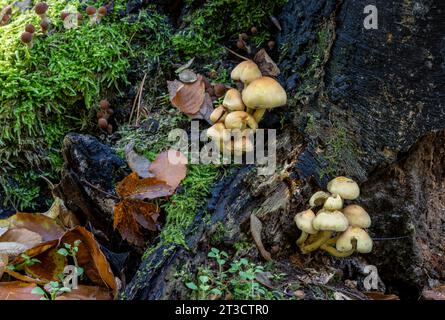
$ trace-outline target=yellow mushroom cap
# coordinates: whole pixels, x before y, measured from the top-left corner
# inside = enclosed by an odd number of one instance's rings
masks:
[[[213,140],[219,142],[226,141],[230,140],[230,134],[229,130],[227,130],[223,123],[216,123],[211,127],[207,129],[207,136]]]
[[[237,65],[232,71],[231,74],[231,78],[234,80],[238,80],[242,81],[245,85],[247,85],[256,79],[262,77],[261,71],[258,67],[254,62],[250,60],[246,60]]]
[[[303,231],[310,234],[316,234],[318,231],[313,228],[312,223],[315,217],[315,213],[310,209],[300,212],[295,215],[294,220],[298,228]]]
[[[315,207],[323,205],[326,200],[326,199],[330,197],[330,195],[328,192],[322,191],[318,191],[312,195],[309,201],[310,208],[311,207]]]
[[[345,215],[349,222],[350,227],[351,226],[363,228],[368,228],[371,224],[371,219],[369,215],[361,206],[353,204],[352,204],[345,207],[342,212]]]
[[[225,122],[226,129],[238,129],[242,130],[246,128],[247,126],[253,130],[255,130],[259,127],[253,116],[243,111],[235,111],[230,113],[226,116],[224,123]]]
[[[221,122],[219,121],[224,121],[227,114],[227,111],[223,105],[221,105],[219,106],[213,110],[213,111],[210,115],[210,120],[214,123]]]
[[[281,85],[277,81],[272,78],[264,76],[253,81],[243,90],[242,95],[242,99],[244,103],[248,108],[255,109],[268,109],[278,107],[286,104],[287,100],[287,96],[285,91]]]
[[[334,231],[345,231],[348,226],[348,221],[341,211],[329,211],[322,209],[317,214],[313,221],[312,225],[315,230]]]
[[[335,195],[329,196],[324,203],[323,208],[323,209],[331,211],[340,210],[343,208],[343,201],[341,197],[337,194]]]
[[[231,89],[226,92],[223,102],[223,104],[228,110],[233,111],[241,111],[245,110],[245,106],[242,100],[241,93],[236,89]]]
[[[328,183],[327,187],[328,191],[333,194],[337,194],[341,196],[341,198],[349,200],[353,200],[359,197],[360,193],[360,190],[358,185],[355,181],[351,179],[346,177],[341,176],[335,178]]]
[[[366,231],[358,227],[349,226],[346,231],[341,234],[337,240],[336,245],[336,250],[343,252],[348,251],[353,249],[353,240],[357,241],[356,242],[356,251],[362,253],[368,253],[372,251],[373,244],[372,240]]]

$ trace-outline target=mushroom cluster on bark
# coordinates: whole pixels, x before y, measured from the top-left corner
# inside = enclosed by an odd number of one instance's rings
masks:
[[[254,147],[253,134],[258,129],[258,125],[267,110],[287,104],[287,96],[285,91],[281,85],[274,79],[267,76],[263,76],[257,64],[251,60],[246,60],[237,65],[231,72],[231,79],[242,83],[243,89],[241,92],[237,89],[232,88],[226,92],[222,104],[215,109],[210,116],[210,120],[215,124],[207,130],[207,136],[215,142],[221,152],[225,150],[229,153],[238,154],[253,151]],[[231,129],[235,134],[231,135]],[[223,131],[228,131],[224,135]]]
[[[297,226],[302,232],[297,242],[303,253],[309,253],[321,249],[337,257],[345,257],[349,256],[355,252],[364,253],[368,253],[372,251],[373,243],[369,235],[365,229],[370,227],[371,221],[369,214],[360,206],[356,204],[350,204],[343,208],[344,200],[354,200],[358,198],[360,194],[360,189],[355,181],[346,177],[336,177],[327,184],[328,192],[323,191],[319,191],[313,194],[309,201],[310,208],[306,210],[296,214],[294,220]],[[313,209],[321,207],[315,215]]]

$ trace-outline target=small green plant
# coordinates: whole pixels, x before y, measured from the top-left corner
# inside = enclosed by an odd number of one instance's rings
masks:
[[[64,248],[60,248],[57,252],[61,255],[67,257],[71,257],[72,259],[77,272],[76,272],[79,277],[83,275],[84,270],[83,268],[79,266],[77,259],[77,255],[81,241],[82,240],[75,240],[73,244],[74,245],[72,245],[68,243],[63,243]]]
[[[41,296],[40,300],[55,300],[57,296],[63,293],[67,292],[71,292],[71,289],[67,287],[63,286],[63,284],[56,281],[50,281],[46,287],[46,290],[39,286],[34,287],[31,292],[33,294],[39,295]]]
[[[35,258],[33,258],[29,256],[24,253],[23,253],[19,256],[25,260],[21,263],[16,265],[13,265],[11,264],[6,267],[11,270],[20,271],[24,269],[25,267],[29,267],[41,262],[41,261]]]
[[[264,267],[251,262],[244,258],[228,263],[229,256],[227,253],[216,248],[211,248],[208,256],[212,263],[212,267],[205,267],[199,268],[196,279],[191,281],[187,281],[185,284],[192,292],[192,297],[196,299],[223,298],[227,295],[231,295],[233,299],[257,300],[262,299],[276,299],[284,296],[279,292],[272,291],[257,281],[257,275],[267,275]],[[283,274],[267,276],[271,279],[281,279]]]

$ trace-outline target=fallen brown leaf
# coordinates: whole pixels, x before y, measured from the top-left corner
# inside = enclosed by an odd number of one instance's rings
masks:
[[[114,209],[114,228],[118,230],[124,240],[126,240],[130,243],[140,247],[144,246],[144,238],[140,226],[152,231],[156,231],[156,223],[159,216],[159,210],[156,205],[139,200],[124,199],[116,205]]]
[[[268,261],[272,260],[271,255],[265,248],[262,242],[261,235],[262,228],[262,224],[260,220],[253,214],[251,214],[250,217],[250,231],[260,253],[264,259]]]
[[[10,229],[0,237],[0,242],[14,242],[19,243],[23,245],[28,249],[33,247],[39,244],[43,241],[41,236],[37,233],[24,228],[20,228],[16,229]]]
[[[10,282],[0,282],[0,300],[39,300],[41,296],[30,293],[37,285],[33,283],[29,283],[18,281],[12,281]]]
[[[210,120],[210,116],[214,109],[213,106],[213,102],[209,94],[205,92],[205,98],[203,103],[200,108],[200,110],[196,113],[197,114],[189,115],[191,119],[201,119],[206,120],[209,124],[213,124],[214,123]]]
[[[137,173],[139,177],[144,178],[152,177],[153,176],[149,171],[150,161],[145,157],[138,154],[134,151],[134,141],[132,141],[125,146],[125,150],[126,160],[128,165],[132,171],[133,172]]]
[[[74,241],[80,240],[79,249],[77,253],[77,260],[80,267],[84,268],[85,273],[92,282],[100,286],[105,286],[113,290],[117,288],[116,280],[115,279],[110,266],[105,256],[101,250],[92,233],[91,233],[82,227],[78,226],[73,229],[66,232],[60,240],[60,244],[67,243],[73,245]]]
[[[262,49],[255,55],[254,60],[257,64],[263,76],[267,76],[274,77],[278,76],[280,73],[280,71],[277,65],[273,60],[267,53],[265,49]]]
[[[373,300],[399,300],[399,297],[393,294],[386,294],[379,292],[363,292],[367,297]]]
[[[165,182],[153,177],[147,178],[139,178],[137,174],[133,172],[118,183],[116,187],[116,191],[121,198],[137,199],[141,200],[146,199],[153,199],[172,195],[174,192],[174,188]]]
[[[151,164],[149,170],[155,175],[157,179],[164,181],[175,190],[181,181],[185,178],[187,170],[186,163],[187,165],[187,158],[179,151],[171,149],[170,150],[160,153],[156,158]]]
[[[55,300],[113,300],[109,290],[101,287],[95,286],[78,285],[78,288],[57,297]]]
[[[46,216],[41,214],[23,213],[16,213],[16,214],[2,221],[2,226],[5,226],[9,229],[18,229],[23,228],[38,234],[41,236],[43,242],[58,239],[63,235],[64,231],[62,227],[58,225],[56,221]]]
[[[202,75],[198,75],[196,81],[192,83],[188,84],[182,82],[177,80],[171,81],[167,81],[167,84],[171,103],[182,112],[188,114],[194,114],[198,112],[200,108],[204,101],[205,95],[205,86]]]
[[[445,285],[441,285],[432,289],[425,289],[422,291],[422,295],[425,300],[445,300]]]
[[[66,259],[64,256],[57,253],[57,249],[58,248],[54,247],[50,249],[43,252],[34,258],[39,259],[40,263],[36,263],[31,266],[26,266],[25,269],[26,273],[30,275],[34,278],[43,279],[50,281],[58,281],[59,279],[58,275],[63,274],[64,269],[66,264]]]
[[[6,254],[4,254],[0,253],[0,281],[2,277],[5,269],[8,264],[9,258],[10,257]]]

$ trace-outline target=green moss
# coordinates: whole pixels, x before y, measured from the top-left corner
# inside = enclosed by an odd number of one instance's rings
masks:
[[[216,44],[222,39],[227,39],[231,37],[236,37],[240,33],[248,31],[252,26],[256,26],[260,30],[258,34],[250,39],[257,45],[261,45],[270,38],[268,17],[278,8],[282,6],[287,0],[270,0],[266,1],[246,0],[208,0],[204,1],[196,0],[190,0],[185,2],[193,11],[184,18],[184,27],[178,33],[174,35],[172,40],[173,44],[178,51],[188,56],[216,56],[221,53],[221,48]]]
[[[60,160],[55,156],[59,151],[63,136],[70,131],[81,131],[89,129],[95,125],[94,111],[101,96],[107,90],[119,93],[119,86],[127,82],[127,71],[130,67],[131,61],[137,59],[143,62],[154,61],[169,50],[171,32],[164,16],[160,15],[149,9],[142,11],[138,17],[124,18],[118,18],[115,12],[125,7],[126,0],[115,1],[115,11],[104,17],[99,25],[91,26],[85,22],[76,29],[65,30],[59,17],[60,13],[66,6],[66,0],[48,0],[49,8],[48,15],[52,22],[51,29],[45,36],[39,30],[34,34],[33,48],[29,49],[19,41],[26,24],[31,23],[38,27],[39,18],[32,10],[20,11],[14,8],[10,24],[0,27],[0,159],[2,182],[9,179],[24,166],[33,171],[55,172],[60,166]],[[37,185],[17,181],[19,190],[28,188],[33,194]],[[18,206],[22,208],[30,204],[28,198]],[[80,1],[70,1],[71,5],[80,8]],[[0,9],[11,1],[0,0]],[[143,40],[138,34],[144,29]],[[140,44],[141,39],[149,45],[144,46]],[[11,188],[3,187],[8,193]],[[85,14],[84,21],[89,20]]]

